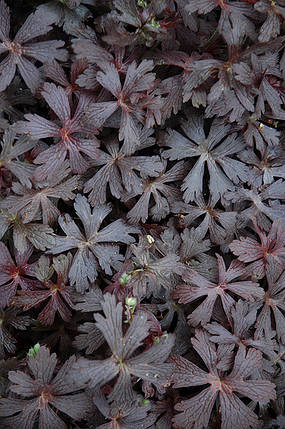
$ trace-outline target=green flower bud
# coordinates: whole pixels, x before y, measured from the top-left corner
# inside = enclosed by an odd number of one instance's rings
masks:
[[[38,342],[34,347],[30,348],[28,352],[28,356],[35,356],[37,352],[38,352],[40,348],[40,344]]]
[[[146,239],[147,241],[150,245],[154,243],[155,240],[154,239],[151,235],[146,235]]]
[[[147,1],[145,0],[138,0],[137,4],[139,4],[137,5],[144,8],[148,6],[147,3]]]
[[[137,304],[137,299],[134,297],[126,297],[125,300],[126,305],[131,308],[134,309],[135,309],[135,308]]]
[[[125,285],[130,281],[131,277],[130,275],[124,272],[121,277],[120,280],[119,279],[121,285]]]

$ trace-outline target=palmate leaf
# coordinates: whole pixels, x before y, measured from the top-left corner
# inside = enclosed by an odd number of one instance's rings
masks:
[[[79,100],[81,93],[86,93],[85,89],[80,87],[76,82],[78,78],[87,68],[88,64],[86,59],[82,59],[76,60],[71,64],[70,73],[70,79],[68,79],[65,72],[62,67],[57,61],[53,59],[44,65],[44,69],[45,75],[49,78],[54,82],[61,85],[65,90],[71,102],[74,94]]]
[[[274,354],[273,343],[269,336],[272,332],[267,332],[265,336],[257,335],[257,330],[256,330],[253,339],[252,332],[252,328],[256,321],[257,317],[257,312],[256,305],[239,300],[231,309],[232,327],[231,332],[219,323],[215,322],[205,325],[205,329],[211,334],[210,340],[218,344],[234,344],[238,345],[242,342],[246,347],[253,347],[269,356]]]
[[[160,123],[160,110],[161,104],[159,95],[155,93],[156,82],[155,81],[155,75],[152,71],[154,67],[153,61],[149,60],[143,60],[137,65],[135,60],[128,66],[123,85],[121,83],[119,73],[115,66],[111,63],[106,71],[99,71],[96,76],[97,80],[105,89],[111,93],[115,101],[105,101],[91,104],[86,111],[85,118],[88,123],[95,123],[100,128],[113,113],[120,109],[120,118],[119,141],[124,140],[124,150],[126,155],[133,153],[134,150],[140,141],[140,130],[138,121],[149,128],[154,125],[154,122]],[[156,119],[148,120],[152,115]]]
[[[108,294],[104,294],[104,300],[102,306],[105,317],[99,314],[95,314],[96,326],[103,334],[112,352],[112,356],[104,360],[88,360],[84,358],[79,358],[73,366],[72,376],[76,384],[84,382],[90,387],[99,387],[118,376],[118,378],[113,390],[108,398],[117,402],[133,400],[135,397],[135,393],[132,388],[131,379],[131,374],[150,382],[157,386],[162,386],[169,382],[169,376],[171,373],[172,365],[164,362],[168,358],[174,343],[174,335],[170,334],[165,337],[140,354],[133,357],[134,353],[143,343],[143,341],[149,334],[150,324],[147,320],[147,314],[141,310],[134,315],[128,330],[123,334],[122,326],[123,316],[123,308],[121,303],[116,304],[115,296]]]
[[[128,271],[129,279],[127,285],[129,290],[131,290],[133,295],[141,298],[145,296],[149,297],[151,294],[155,297],[159,297],[161,293],[161,290],[171,290],[173,287],[175,274],[181,274],[184,270],[184,265],[179,260],[181,259],[172,250],[164,251],[154,246],[151,248],[146,239],[140,238],[138,244],[134,244],[129,247],[133,254],[129,261]]]
[[[92,212],[86,198],[78,194],[75,201],[74,206],[76,213],[83,224],[84,234],[68,214],[59,216],[59,223],[66,236],[56,236],[56,245],[51,249],[50,253],[57,254],[77,247],[69,273],[69,278],[72,285],[76,285],[77,291],[83,291],[87,289],[90,282],[94,282],[98,274],[100,268],[108,274],[112,274],[111,267],[116,265],[123,258],[119,253],[119,246],[113,243],[123,243],[128,244],[136,241],[130,234],[138,232],[138,229],[125,223],[120,219],[113,222],[100,230],[99,229],[104,219],[111,211],[111,206],[109,205],[95,207]]]
[[[242,396],[261,402],[266,402],[276,397],[275,389],[275,385],[267,380],[247,380],[252,373],[253,369],[261,366],[262,358],[262,353],[252,348],[246,352],[246,348],[242,345],[240,345],[236,355],[232,370],[228,375],[224,375],[223,368],[217,370],[217,364],[222,359],[221,351],[211,344],[207,335],[204,330],[196,330],[195,338],[191,339],[194,348],[201,357],[208,368],[208,372],[204,371],[194,364],[183,357],[177,356],[170,358],[175,365],[173,376],[174,387],[202,386],[206,384],[211,385],[190,399],[182,401],[175,406],[175,409],[182,412],[174,417],[174,422],[178,427],[182,427],[186,429],[203,429],[207,427],[215,401],[219,398],[221,409],[221,429],[255,428],[258,424],[258,418],[256,414],[242,402],[234,392],[238,393]]]
[[[160,220],[166,217],[171,212],[171,204],[180,199],[181,197],[181,191],[176,187],[167,183],[183,179],[185,175],[186,165],[184,161],[180,161],[167,171],[166,161],[163,169],[160,173],[159,176],[153,179],[147,178],[143,179],[143,187],[140,192],[134,190],[133,192],[124,196],[124,200],[126,201],[139,194],[142,194],[137,202],[134,206],[128,213],[127,217],[131,223],[138,223],[141,219],[144,223],[150,214],[154,220]],[[154,205],[152,201],[152,197],[154,201]]]
[[[72,314],[69,308],[73,309],[74,305],[72,298],[73,287],[68,284],[68,272],[69,272],[72,260],[72,256],[70,253],[67,255],[59,255],[58,257],[54,257],[52,266],[50,266],[48,257],[43,255],[38,262],[38,266],[36,268],[36,273],[39,280],[41,280],[41,286],[39,290],[25,291],[19,291],[18,296],[14,298],[13,303],[17,306],[23,306],[23,310],[28,310],[39,305],[45,301],[45,305],[38,317],[38,319],[43,325],[52,326],[54,322],[55,316],[58,313],[65,322],[70,322]],[[56,274],[56,280],[53,281],[50,279],[55,270]]]
[[[22,218],[15,213],[10,213],[6,210],[2,209],[4,210],[0,210],[0,237],[1,239],[9,228],[9,227],[13,227],[13,240],[14,246],[20,254],[28,251],[30,244],[31,244],[36,248],[44,251],[52,247],[55,243],[55,236],[52,229],[48,225],[44,225],[39,223],[32,222],[27,224],[24,223]]]
[[[135,193],[141,193],[143,189],[143,182],[141,176],[150,175],[157,177],[163,168],[163,164],[158,156],[135,156],[131,153],[127,155],[124,151],[124,145],[120,148],[116,140],[112,140],[105,143],[106,151],[98,151],[99,156],[96,161],[92,161],[92,165],[97,166],[102,166],[95,174],[92,178],[87,181],[84,187],[84,192],[90,192],[88,199],[93,206],[106,203],[106,193],[108,184],[111,193],[114,197],[119,198],[124,195],[125,191]],[[137,149],[141,150],[154,144],[154,138],[150,137],[153,131],[145,128],[140,129],[140,143]]]
[[[218,25],[218,30],[224,38],[228,45],[238,45],[246,36],[254,39],[255,28],[252,22],[247,17],[254,17],[254,11],[251,5],[246,3],[232,2],[226,2],[220,3],[214,0],[204,0],[200,3],[196,3],[195,0],[188,0],[185,8],[188,13],[198,12],[200,14],[207,14],[217,7],[221,7],[221,14]]]
[[[251,189],[239,188],[234,191],[225,193],[225,198],[234,202],[241,203],[245,201],[250,201],[250,206],[241,211],[243,217],[255,217],[258,226],[265,231],[269,231],[271,227],[271,223],[269,220],[273,221],[285,217],[285,209],[284,205],[280,204],[278,200],[282,200],[285,198],[284,183],[283,179],[279,179],[267,186],[261,186],[257,189],[254,183]]]
[[[28,16],[28,17],[22,26],[18,31],[13,41],[11,41],[9,36],[10,28],[10,12],[4,1],[5,0],[1,0],[0,7],[0,20],[1,24],[0,37],[0,53],[8,52],[8,56],[5,57],[0,64],[0,77],[1,75],[0,91],[6,89],[11,82],[16,72],[16,65],[23,79],[32,92],[35,92],[39,86],[41,81],[40,73],[38,69],[28,58],[32,58],[43,63],[53,58],[65,61],[67,58],[67,51],[61,48],[65,42],[54,40],[36,42],[32,40],[51,31],[53,21],[50,15],[46,14],[42,14],[39,10]]]
[[[169,134],[166,138],[165,145],[171,148],[163,152],[163,156],[172,160],[182,159],[195,157],[198,158],[195,164],[185,178],[181,190],[185,191],[183,196],[186,203],[200,197],[203,192],[203,179],[206,164],[210,175],[209,188],[211,197],[216,200],[228,190],[232,189],[241,181],[246,183],[249,170],[243,163],[232,158],[233,155],[242,151],[245,147],[244,143],[240,137],[235,133],[231,133],[230,126],[215,120],[212,124],[207,138],[205,134],[203,122],[203,117],[195,112],[191,112],[187,121],[183,121],[181,127],[186,137],[174,130],[169,130]]]
[[[109,422],[101,425],[96,429],[113,429],[115,423],[118,429],[145,429],[151,427],[156,420],[157,416],[151,412],[151,405],[150,401],[144,401],[142,397],[138,395],[136,399],[130,402],[114,402],[110,404],[107,401],[100,390],[96,390],[93,398],[94,402],[98,408],[105,417],[106,418],[112,420]]]
[[[252,262],[248,267],[253,274],[260,278],[264,277],[268,264],[272,262],[273,264],[278,266],[282,269],[285,265],[285,230],[284,226],[280,220],[276,220],[274,221],[268,234],[267,234],[258,227],[256,220],[252,218],[253,223],[260,240],[260,243],[253,238],[249,237],[241,237],[240,240],[234,240],[229,246],[231,250],[238,258],[241,262]]]
[[[237,56],[235,49],[229,48],[228,53],[228,60],[222,60],[214,58],[206,59],[195,56],[188,66],[187,82],[184,89],[186,100],[192,97],[192,103],[194,107],[199,107],[199,103],[206,106],[205,113],[207,117],[223,117],[232,122],[241,120],[243,116],[256,111],[254,103],[256,92],[255,86],[259,78],[263,77],[259,75],[255,80],[254,71],[254,66],[241,51]],[[224,5],[228,13],[235,3],[234,9],[239,9],[247,8],[248,5],[231,2],[231,6],[225,2]],[[224,21],[223,13],[220,22],[226,26],[230,26],[231,11]],[[196,106],[195,91],[200,91],[200,98],[198,93],[198,106]],[[217,75],[217,78],[211,83],[210,78]],[[227,29],[228,35],[231,35],[231,31]],[[210,85],[204,85],[207,81]]]
[[[178,303],[185,303],[192,302],[202,297],[207,297],[188,317],[189,323],[196,327],[200,323],[203,325],[210,321],[216,301],[219,297],[222,303],[225,312],[229,320],[231,320],[231,308],[235,302],[229,293],[230,292],[249,301],[254,301],[254,298],[262,298],[264,295],[264,290],[254,282],[250,281],[233,281],[246,273],[245,268],[243,264],[236,260],[232,261],[227,270],[223,259],[220,255],[216,254],[218,269],[218,281],[215,283],[207,279],[196,271],[192,269],[185,271],[183,278],[187,283],[179,285],[173,293],[173,297],[179,299]]]
[[[63,88],[51,83],[45,83],[41,94],[47,103],[60,120],[61,126],[36,114],[29,114],[25,115],[26,121],[19,121],[14,125],[14,129],[20,133],[26,134],[35,139],[53,137],[57,139],[57,143],[39,154],[34,161],[35,164],[41,164],[36,171],[35,176],[38,181],[52,178],[54,171],[58,171],[63,165],[68,154],[72,172],[77,173],[82,173],[86,171],[89,166],[88,160],[83,157],[82,153],[95,160],[98,156],[97,149],[100,142],[96,139],[97,129],[93,126],[83,126],[81,122],[82,116],[89,105],[91,100],[89,96],[82,94],[79,99],[74,114],[72,111],[74,106],[70,101],[66,92]]]
[[[135,402],[131,403],[124,403],[120,405],[113,405],[110,410],[108,417],[113,420],[108,423],[102,425],[97,428],[100,429],[113,429],[113,422],[116,421],[116,423],[120,429],[144,429],[153,427],[154,422],[155,423],[157,416],[151,413],[150,414],[151,407],[150,403],[145,405],[141,399],[141,404]],[[96,403],[99,409],[98,402]],[[121,416],[118,418],[117,416]]]
[[[248,149],[239,154],[239,158],[245,163],[250,164],[254,166],[252,173],[252,184],[259,187],[263,185],[269,185],[273,183],[276,177],[279,178],[285,179],[285,167],[284,163],[285,159],[285,155],[284,151],[280,148],[275,147],[274,149],[269,147],[265,149],[259,157],[252,149]]]
[[[13,184],[12,188],[14,195],[10,195],[4,200],[0,202],[0,208],[7,209],[22,216],[23,222],[24,224],[31,222],[40,215],[41,215],[44,224],[53,224],[61,213],[53,202],[53,199],[61,199],[65,201],[72,200],[75,198],[75,193],[71,192],[78,188],[78,176],[68,177],[71,171],[68,164],[68,161],[64,161],[62,168],[54,173],[52,179],[42,182],[37,182],[33,181],[33,188],[30,189],[16,182]]]
[[[169,16],[164,16],[163,12],[168,15],[165,2],[153,2],[146,7],[138,7],[141,6],[136,0],[114,0],[114,9],[110,15],[110,20],[113,25],[107,35],[102,38],[109,44],[117,43],[121,46],[130,45],[130,46],[143,45],[150,47],[163,41],[169,39],[170,36],[163,25],[163,20],[161,21],[162,25],[158,22],[153,24],[152,17],[162,16],[166,21]],[[135,27],[136,31],[129,31],[129,25]]]
[[[32,429],[37,418],[39,418],[39,427],[41,429],[54,427],[62,429],[67,429],[67,425],[57,414],[54,410],[54,408],[76,420],[80,420],[92,407],[86,394],[77,392],[76,387],[70,383],[68,373],[76,357],[73,356],[54,374],[57,363],[57,358],[55,353],[51,354],[48,348],[41,346],[35,355],[29,356],[27,360],[28,373],[21,371],[9,371],[9,378],[11,382],[10,390],[24,399],[8,398],[2,398],[0,402],[0,415],[7,417],[3,420],[3,424],[8,427]]]
[[[202,195],[195,198],[195,204],[187,204],[181,201],[175,202],[171,207],[172,211],[181,215],[179,222],[184,228],[194,224],[195,222],[199,222],[199,229],[205,236],[208,230],[209,232],[211,241],[216,244],[223,244],[226,242],[230,242],[236,227],[237,212],[223,210],[214,206],[218,205],[217,199],[209,198],[209,202],[206,202]]]
[[[8,305],[11,300],[15,295],[19,286],[23,290],[34,290],[35,288],[40,286],[40,282],[35,277],[35,268],[36,262],[32,263],[28,262],[33,252],[32,246],[28,246],[28,250],[21,254],[15,248],[15,263],[12,259],[10,253],[5,245],[1,241],[0,243],[0,307],[4,307]]]
[[[27,251],[30,242],[34,247],[43,251],[49,249],[54,245],[55,241],[55,236],[52,229],[46,225],[38,223],[31,223],[25,224],[19,217],[14,225],[13,235],[14,245],[20,253]]]
[[[244,138],[246,142],[249,147],[256,147],[263,154],[267,149],[268,146],[271,151],[274,147],[278,147],[279,143],[280,135],[280,131],[258,120],[258,118],[249,114],[244,115],[244,120],[240,122],[243,122],[246,129],[243,134]],[[242,154],[241,153],[237,156],[241,159]]]
[[[89,18],[91,18],[92,15],[88,8],[84,6],[84,4],[95,5],[95,0],[67,0],[63,2],[59,2],[55,0],[50,1],[39,5],[37,9],[45,15],[49,15],[55,24],[59,26],[63,26],[64,32],[68,34],[76,34],[76,31],[82,32],[86,31],[86,35],[88,34],[88,30],[86,28],[83,23]]]

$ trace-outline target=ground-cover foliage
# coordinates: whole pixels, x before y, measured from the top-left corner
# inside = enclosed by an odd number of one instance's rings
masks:
[[[282,0],[39,0],[0,1],[0,429],[285,429],[285,6]]]

